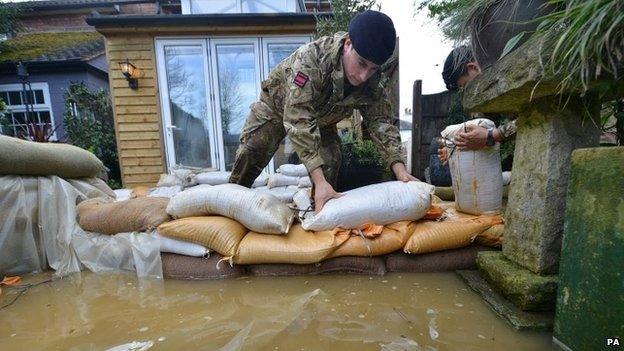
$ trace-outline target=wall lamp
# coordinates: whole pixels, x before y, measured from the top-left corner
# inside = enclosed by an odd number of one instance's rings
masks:
[[[138,89],[138,80],[142,75],[142,71],[136,67],[127,59],[124,61],[118,62],[122,73],[126,78],[131,89]]]

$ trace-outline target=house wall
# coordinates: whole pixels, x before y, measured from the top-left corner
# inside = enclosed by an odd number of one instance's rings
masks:
[[[72,82],[84,82],[89,88],[94,89],[103,88],[108,89],[108,81],[100,76],[84,70],[80,71],[42,74],[34,73],[30,74],[30,83],[46,82],[48,85],[51,103],[52,113],[54,120],[55,126],[59,126],[56,133],[58,139],[64,138],[65,134],[63,127],[63,117],[65,100],[64,95],[66,90]],[[0,84],[22,84],[16,76],[0,75]]]
[[[184,37],[221,35],[239,35],[256,36],[268,34],[311,34],[315,28],[308,26],[293,26],[289,28],[283,26],[212,28],[208,27],[198,28],[191,27],[177,28],[122,28],[98,29],[105,37],[112,99],[114,108],[117,142],[122,177],[123,187],[154,186],[162,173],[167,173],[163,135],[163,130],[155,61],[155,37]],[[127,58],[144,73],[138,81],[139,88],[135,90],[128,88],[128,84],[120,71],[118,62]]]

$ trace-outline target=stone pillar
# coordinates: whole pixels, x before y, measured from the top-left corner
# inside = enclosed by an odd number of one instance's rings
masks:
[[[602,147],[575,151],[572,156],[571,174],[568,194],[559,278],[559,286],[554,333],[554,342],[564,350],[585,350],[616,349],[616,337],[620,347],[624,346],[624,288],[623,279],[624,255],[624,147]],[[610,345],[607,338],[611,338]]]
[[[511,182],[506,214],[506,225],[503,246],[503,253],[508,259],[537,274],[552,274],[557,272],[560,253],[571,154],[574,149],[598,145],[600,129],[593,119],[598,120],[600,104],[590,99],[573,98],[567,102],[554,96],[550,96],[531,102],[518,112],[516,144],[513,168],[513,181]]]

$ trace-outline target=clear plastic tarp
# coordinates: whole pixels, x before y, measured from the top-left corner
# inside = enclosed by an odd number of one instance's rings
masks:
[[[0,274],[16,274],[46,270],[48,266],[55,270],[57,275],[62,276],[79,271],[85,267],[95,272],[110,271],[119,269],[136,271],[139,277],[162,277],[162,267],[160,257],[160,246],[158,237],[143,233],[123,233],[112,236],[86,232],[80,228],[76,220],[76,204],[86,199],[97,197],[111,198],[114,194],[100,179],[66,180],[56,176],[38,177],[9,176],[0,176],[0,248]]]

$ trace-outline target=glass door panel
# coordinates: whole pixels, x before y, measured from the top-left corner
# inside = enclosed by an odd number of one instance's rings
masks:
[[[159,42],[159,75],[161,79],[161,90],[163,105],[163,121],[168,164],[170,169],[174,167],[181,167],[199,169],[218,169],[212,116],[210,107],[207,62],[207,50],[205,40],[191,42],[187,44],[180,44],[184,41],[166,42]]]
[[[218,106],[217,110],[220,122],[220,134],[223,158],[222,169],[230,172],[234,163],[241,133],[249,112],[249,106],[258,99],[260,83],[259,57],[257,40],[251,39],[212,39],[213,68],[216,72],[214,85],[218,90]]]

